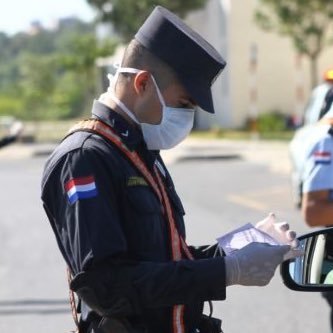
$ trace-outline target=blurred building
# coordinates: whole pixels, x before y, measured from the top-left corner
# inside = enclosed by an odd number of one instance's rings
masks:
[[[234,128],[243,126],[249,118],[255,117],[261,113],[274,111],[278,111],[290,116],[301,117],[311,89],[310,76],[310,65],[308,59],[298,57],[293,47],[291,40],[272,32],[266,32],[260,29],[254,22],[254,11],[258,4],[258,0],[209,0],[205,9],[190,14],[186,22],[201,34],[222,53],[228,64],[225,70],[217,80],[214,87],[214,97],[218,114],[213,117],[204,113],[199,114],[197,121],[198,128],[224,127]],[[320,80],[322,72],[333,66],[333,47],[325,49],[319,58],[318,69],[318,77]]]
[[[35,20],[31,22],[26,32],[29,35],[33,36],[39,34],[44,28],[42,24],[39,20]]]

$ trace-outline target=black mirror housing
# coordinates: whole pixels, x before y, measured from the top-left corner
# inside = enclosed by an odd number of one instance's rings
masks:
[[[315,231],[298,237],[301,247],[304,251],[304,256],[288,260],[282,263],[280,267],[280,271],[284,284],[290,289],[298,291],[333,291],[333,227],[330,227]]]

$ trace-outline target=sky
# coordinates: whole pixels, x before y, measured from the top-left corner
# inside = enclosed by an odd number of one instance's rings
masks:
[[[32,21],[39,20],[45,27],[50,26],[56,19],[71,16],[75,16],[85,21],[89,21],[93,19],[96,14],[88,4],[86,0],[8,0],[3,2],[0,12],[0,31],[4,32],[11,35],[17,32],[26,30]]]

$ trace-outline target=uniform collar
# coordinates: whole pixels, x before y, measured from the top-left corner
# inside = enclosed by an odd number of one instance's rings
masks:
[[[145,144],[143,139],[142,132],[137,127],[131,126],[127,120],[118,113],[104,104],[95,99],[93,104],[92,111],[92,116],[97,118],[111,127],[115,131],[130,150],[134,150]]]
[[[95,99],[93,104],[92,111],[92,116],[100,120],[110,126],[119,136],[125,144],[130,150],[136,150],[145,161],[150,169],[152,170],[153,166],[158,158],[159,156],[159,151],[149,151],[146,146],[141,130],[136,127],[130,125],[128,121],[118,113],[104,104]]]

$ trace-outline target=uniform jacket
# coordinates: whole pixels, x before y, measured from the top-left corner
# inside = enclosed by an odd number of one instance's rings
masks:
[[[225,300],[225,270],[223,257],[213,258],[194,248],[190,248],[196,260],[183,259],[177,262],[171,261],[168,227],[160,201],[139,172],[122,154],[115,146],[97,134],[79,131],[66,137],[50,156],[45,166],[42,182],[42,201],[62,254],[74,276],[85,274],[84,283],[96,291],[98,300],[108,308],[107,315],[125,318],[135,327],[150,333],[169,333],[173,331],[171,320],[172,305],[184,304],[184,332],[193,333],[199,323],[204,300]],[[151,171],[157,160],[171,202],[178,232],[185,238],[185,230],[183,218],[185,213],[170,176],[158,152],[147,150],[140,130],[131,126],[118,114],[96,100],[93,107],[92,116],[99,119],[113,128],[122,139],[129,149],[136,150]],[[81,307],[81,322],[83,326],[92,321],[99,319],[98,310],[87,306],[83,300]]]
[[[312,129],[310,134],[311,136],[307,145],[307,150],[302,177],[303,187],[302,189],[304,193],[323,190],[333,190],[333,165],[332,161],[333,157],[333,141],[331,131],[331,125],[323,123],[321,123]]]

